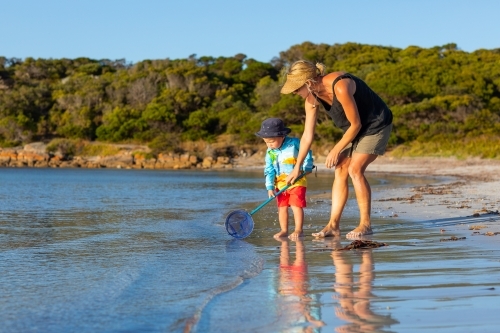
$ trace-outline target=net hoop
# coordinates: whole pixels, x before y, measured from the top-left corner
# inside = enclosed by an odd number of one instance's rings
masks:
[[[231,236],[235,238],[242,239],[248,237],[252,233],[254,226],[254,222],[250,214],[244,210],[235,210],[228,214],[226,218],[225,226],[227,233]]]

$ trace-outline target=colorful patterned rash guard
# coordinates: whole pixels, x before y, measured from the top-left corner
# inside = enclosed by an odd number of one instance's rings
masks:
[[[274,149],[268,148],[266,152],[264,173],[265,177],[265,185],[267,190],[282,189],[286,184],[286,178],[290,172],[292,172],[296,163],[298,154],[300,141],[299,139],[286,136],[280,148]],[[309,150],[301,169],[307,173],[312,172],[313,166],[312,150]],[[307,186],[307,182],[305,176],[289,187],[291,188],[298,186]]]

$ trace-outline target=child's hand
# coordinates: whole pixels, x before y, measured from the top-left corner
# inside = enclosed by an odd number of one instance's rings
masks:
[[[274,197],[275,197],[275,193],[274,190],[268,190],[268,196],[269,198]]]

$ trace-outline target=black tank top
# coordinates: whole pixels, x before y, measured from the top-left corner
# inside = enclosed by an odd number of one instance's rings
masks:
[[[337,77],[332,84],[333,96],[333,103],[331,105],[318,98],[333,121],[336,126],[340,128],[345,132],[351,125],[346,116],[343,107],[336,97],[334,87],[337,82],[344,78],[350,78],[356,83],[356,91],[353,96],[357,106],[362,126],[360,131],[357,135],[355,140],[363,136],[376,134],[385,127],[391,124],[393,119],[392,112],[381,98],[361,79],[351,74],[346,73]]]

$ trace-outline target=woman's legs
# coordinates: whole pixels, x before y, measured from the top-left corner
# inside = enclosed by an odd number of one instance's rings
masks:
[[[336,167],[335,172],[335,177],[332,188],[332,202],[330,219],[327,226],[321,232],[311,234],[316,237],[323,237],[340,236],[340,219],[348,197],[348,178],[351,178],[355,192],[360,212],[360,225],[345,236],[348,238],[353,238],[365,235],[372,234],[370,215],[371,213],[371,189],[369,184],[364,175],[367,166],[375,160],[378,155],[369,154],[353,153],[352,157],[347,157],[343,155]]]
[[[348,188],[348,181],[349,173],[348,171],[351,160],[345,153],[340,156],[339,161],[335,168],[335,176],[332,187],[332,201],[330,219],[327,225],[318,233],[311,234],[316,237],[323,237],[340,236],[340,227],[339,225],[341,216],[344,208],[347,201],[349,189]]]
[[[356,195],[356,197],[360,213],[360,221],[359,226],[347,234],[345,238],[354,238],[359,236],[372,234],[371,223],[371,188],[364,174],[368,165],[374,161],[377,157],[377,155],[370,154],[354,153],[351,158],[351,161],[348,170],[349,175],[351,178]]]

